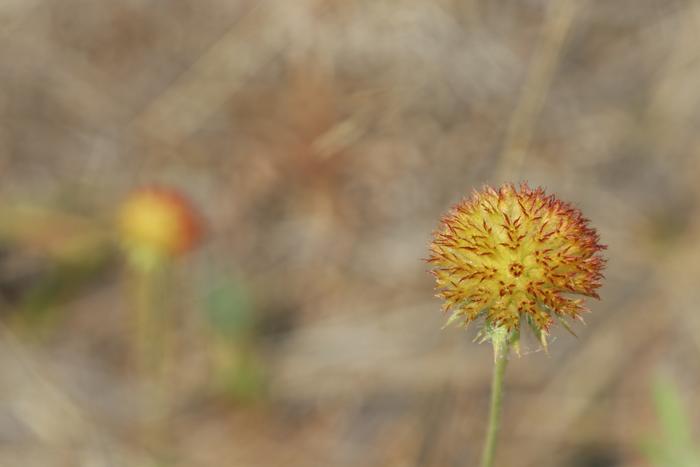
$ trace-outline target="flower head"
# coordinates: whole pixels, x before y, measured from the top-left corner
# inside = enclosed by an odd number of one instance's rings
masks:
[[[126,249],[136,261],[150,263],[164,258],[176,256],[186,252],[195,246],[201,235],[201,226],[194,208],[182,194],[172,189],[160,187],[149,187],[134,191],[122,205],[119,214],[119,226],[122,240]]]
[[[437,283],[438,296],[444,299],[444,309],[451,314],[447,324],[456,321],[466,324],[483,316],[487,327],[505,329],[510,333],[519,334],[521,322],[529,324],[545,346],[549,327],[557,317],[568,330],[567,318],[578,319],[585,310],[582,298],[569,298],[569,294],[599,298],[595,290],[599,287],[605,261],[599,252],[606,247],[599,244],[599,236],[577,209],[551,195],[547,196],[542,188],[532,189],[523,183],[518,189],[510,183],[496,189],[487,187],[458,204],[443,218],[430,246],[429,262]]]

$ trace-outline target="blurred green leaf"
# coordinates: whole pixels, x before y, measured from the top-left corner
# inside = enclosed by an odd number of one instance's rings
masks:
[[[670,379],[660,378],[654,383],[653,394],[655,407],[663,439],[670,446],[675,446],[679,447],[691,445],[692,434],[689,420],[687,419],[679,391],[677,387]]]
[[[660,377],[655,382],[653,389],[653,398],[656,415],[659,423],[659,433],[655,438],[644,443],[643,450],[651,463],[659,467],[697,467],[700,463],[700,455],[694,446],[693,439],[692,427],[679,390],[676,384],[668,378]]]
[[[252,401],[260,398],[263,392],[265,383],[265,375],[262,367],[251,353],[246,352],[240,355],[236,366],[229,369],[224,378],[223,385],[224,389],[233,397],[239,401]]]
[[[214,372],[212,382],[217,392],[222,393],[238,402],[253,402],[263,397],[266,380],[265,368],[258,357],[256,345],[256,335],[257,323],[254,304],[250,290],[244,282],[220,274],[209,284],[205,285],[205,311],[207,319],[214,333],[208,345],[214,368]]]
[[[231,339],[238,339],[248,336],[253,332],[255,325],[252,300],[248,289],[241,283],[228,279],[218,281],[208,292],[206,298],[206,314],[211,325],[217,332]]]

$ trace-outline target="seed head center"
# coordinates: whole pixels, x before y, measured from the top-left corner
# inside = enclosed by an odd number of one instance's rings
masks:
[[[524,270],[524,266],[520,263],[518,262],[514,262],[510,264],[509,268],[509,272],[516,278],[521,276]]]

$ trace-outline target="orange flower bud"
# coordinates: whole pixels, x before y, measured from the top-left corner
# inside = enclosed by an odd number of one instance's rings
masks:
[[[133,255],[154,258],[173,257],[184,253],[194,248],[201,236],[201,225],[195,210],[186,198],[178,192],[172,189],[160,187],[149,187],[134,191],[122,205],[119,214],[119,226],[122,240],[126,249]]]

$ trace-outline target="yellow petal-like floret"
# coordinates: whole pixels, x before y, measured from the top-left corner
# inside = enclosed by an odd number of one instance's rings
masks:
[[[457,205],[443,218],[431,244],[429,261],[437,283],[438,296],[444,300],[444,309],[451,314],[449,321],[467,323],[483,316],[486,325],[518,332],[522,321],[527,322],[543,340],[555,317],[577,319],[585,309],[581,299],[571,298],[571,294],[598,298],[596,291],[599,286],[605,261],[599,252],[606,247],[599,244],[599,236],[577,209],[553,196],[547,196],[542,188],[531,189],[524,183],[518,188],[508,183],[497,190],[487,187]]]

